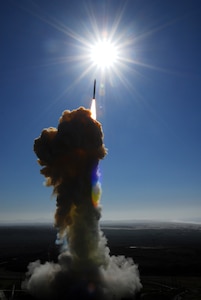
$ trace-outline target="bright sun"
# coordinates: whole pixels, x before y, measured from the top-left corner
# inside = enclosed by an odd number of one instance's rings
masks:
[[[114,44],[109,41],[105,40],[104,40],[97,42],[91,49],[91,57],[93,64],[94,64],[100,68],[103,69],[108,68],[113,66],[117,60],[117,49]]]

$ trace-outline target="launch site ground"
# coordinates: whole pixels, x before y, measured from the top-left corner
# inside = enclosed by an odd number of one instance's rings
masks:
[[[127,257],[131,257],[138,266],[140,273],[140,277],[143,287],[141,291],[134,299],[187,300],[201,300],[201,225],[192,224],[174,223],[127,222],[121,223],[107,222],[109,223],[102,223],[101,227],[107,238],[111,255],[123,255]],[[28,263],[38,260],[42,262],[51,261],[57,261],[59,250],[55,244],[56,230],[53,226],[49,225],[0,225],[0,232],[1,241],[0,248],[0,300],[11,299],[34,299],[21,289],[21,283],[24,281]]]

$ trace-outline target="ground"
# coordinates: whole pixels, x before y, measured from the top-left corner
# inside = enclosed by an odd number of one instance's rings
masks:
[[[108,244],[111,251],[111,255],[123,255],[127,257],[132,257],[139,268],[141,281],[143,288],[136,298],[146,300],[150,299],[171,300],[196,300],[201,299],[201,241],[200,236],[201,230],[201,226],[185,225],[161,225],[153,226],[153,224],[112,224],[103,225],[103,230],[108,240]],[[51,225],[25,226],[0,226],[1,245],[0,250],[0,300],[9,299],[33,299],[21,290],[21,283],[24,279],[28,263],[39,259],[43,262],[48,261],[57,261],[58,249],[55,243],[56,231]]]

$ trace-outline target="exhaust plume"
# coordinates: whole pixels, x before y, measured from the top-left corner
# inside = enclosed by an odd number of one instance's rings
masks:
[[[92,100],[90,111],[91,111],[91,117],[96,120],[96,101],[94,97]]]
[[[132,259],[127,259],[123,256],[110,256],[106,239],[100,228],[99,221],[101,214],[101,210],[99,203],[101,192],[98,167],[99,160],[104,158],[107,152],[103,142],[103,134],[101,124],[92,118],[91,111],[81,107],[76,110],[63,112],[57,129],[52,127],[43,130],[39,138],[34,141],[34,150],[38,158],[38,162],[42,167],[41,172],[46,178],[46,186],[53,186],[53,192],[56,196],[55,226],[57,227],[59,236],[67,239],[67,250],[59,255],[58,259],[58,263],[47,262],[43,264],[38,261],[29,264],[28,268],[27,277],[23,284],[23,288],[25,288],[35,297],[39,299],[91,299],[98,300],[109,299],[119,299],[127,297],[132,297],[141,287],[138,270]]]

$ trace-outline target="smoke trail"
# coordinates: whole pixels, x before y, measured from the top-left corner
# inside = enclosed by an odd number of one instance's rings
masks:
[[[109,255],[109,250],[106,239],[100,229],[99,220],[101,216],[101,212],[99,202],[101,191],[98,179],[98,164],[100,159],[103,159],[106,154],[106,149],[103,143],[103,135],[101,124],[92,118],[90,110],[82,108],[71,111],[64,111],[59,121],[58,129],[52,127],[43,130],[40,137],[34,141],[34,150],[39,159],[38,162],[42,167],[41,172],[46,178],[46,186],[53,186],[53,192],[57,196],[56,201],[55,226],[58,228],[60,236],[66,236],[68,243],[68,250],[59,256],[57,264],[48,262],[42,265],[39,261],[31,263],[28,267],[27,278],[23,285],[32,295],[39,299],[87,299],[119,299],[132,296],[141,288],[137,267],[131,259],[127,259],[122,256],[117,257]]]

